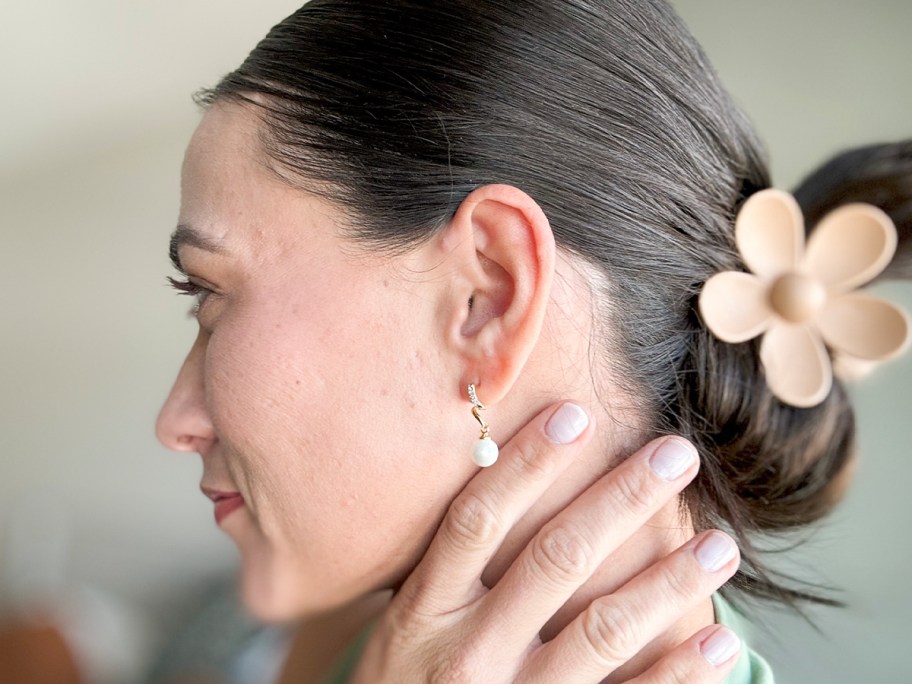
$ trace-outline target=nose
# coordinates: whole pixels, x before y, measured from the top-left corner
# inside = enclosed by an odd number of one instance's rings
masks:
[[[173,451],[205,453],[210,449],[216,438],[205,400],[204,367],[204,359],[207,341],[207,336],[200,332],[181,368],[169,395],[161,409],[156,422],[156,436],[162,444]]]

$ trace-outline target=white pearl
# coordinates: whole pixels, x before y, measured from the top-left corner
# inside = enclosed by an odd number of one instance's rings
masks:
[[[499,449],[496,443],[489,438],[484,438],[478,440],[475,444],[473,451],[473,459],[476,464],[481,467],[489,467],[495,463],[499,454]]]

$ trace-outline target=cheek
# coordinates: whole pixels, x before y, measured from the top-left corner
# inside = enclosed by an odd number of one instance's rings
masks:
[[[438,449],[420,446],[423,440],[439,445],[441,420],[433,411],[435,400],[426,393],[440,382],[434,379],[434,365],[418,332],[367,296],[329,306],[283,309],[260,305],[253,313],[222,321],[210,340],[207,361],[212,419],[227,451],[235,455],[233,466],[252,498],[251,507],[268,533],[287,538],[311,533],[316,529],[352,538],[365,529],[377,529],[407,523],[411,529],[428,523],[443,483],[434,462],[442,456]]]
[[[378,583],[397,581],[416,562],[448,504],[473,470],[457,445],[472,439],[477,432],[467,408],[457,421],[442,408],[449,383],[428,332],[400,313],[408,307],[385,296],[360,296],[330,303],[311,292],[306,305],[280,307],[289,297],[267,296],[247,313],[220,322],[210,340],[207,355],[210,412],[232,472],[250,502],[249,516],[238,520],[233,534],[243,555],[245,594],[270,607],[269,597],[304,610],[316,599],[335,603],[376,587]]]

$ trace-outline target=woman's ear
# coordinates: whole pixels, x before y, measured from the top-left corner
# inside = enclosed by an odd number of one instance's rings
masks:
[[[463,376],[459,378],[462,389],[470,383],[477,385],[480,401],[493,404],[500,400],[511,388],[539,338],[550,294],[555,267],[555,243],[548,219],[534,200],[519,189],[506,185],[488,185],[477,189],[466,197],[442,235],[440,244],[447,253],[452,279],[446,335],[448,348],[458,357]]]

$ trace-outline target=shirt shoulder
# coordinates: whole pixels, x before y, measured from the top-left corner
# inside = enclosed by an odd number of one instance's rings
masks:
[[[742,639],[742,650],[735,668],[725,680],[725,684],[774,684],[774,679],[772,671],[768,663],[758,654],[749,647],[748,639],[750,630],[747,622],[741,614],[718,593],[712,596],[716,623],[724,625],[737,634]]]

